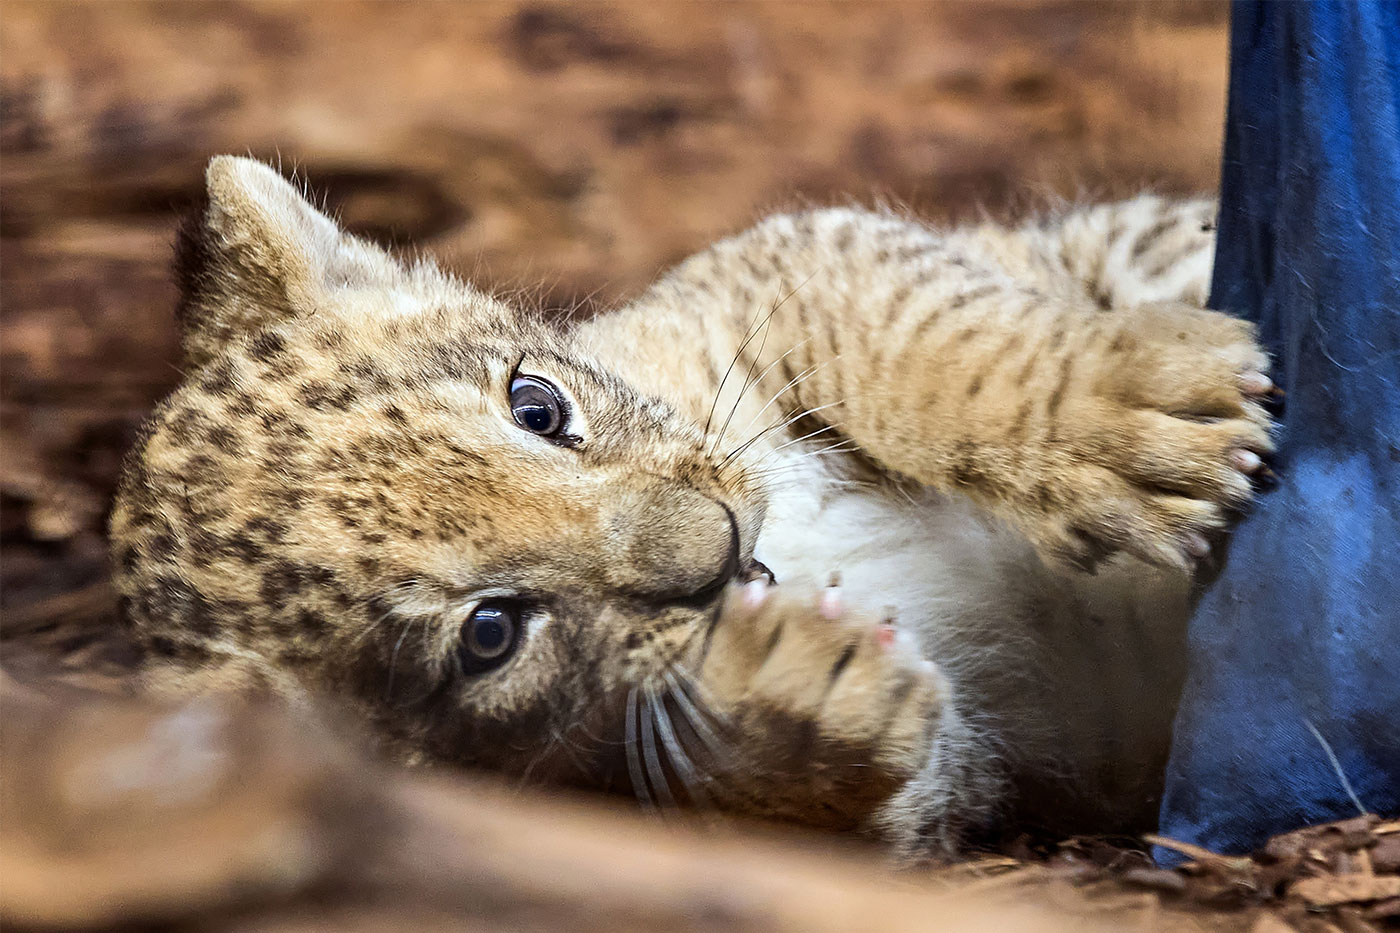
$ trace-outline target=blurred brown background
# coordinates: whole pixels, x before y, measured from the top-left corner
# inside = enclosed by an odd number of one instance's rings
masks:
[[[1226,6],[1207,2],[961,2],[251,3],[7,2],[1,15],[0,264],[3,462],[3,616],[6,636],[62,632],[73,623],[109,617],[101,523],[121,459],[144,413],[179,377],[167,263],[174,226],[199,192],[203,162],[217,152],[253,153],[304,173],[352,229],[385,242],[423,246],[486,287],[521,289],[549,305],[611,301],[646,283],[661,267],[770,208],[850,197],[903,201],[933,219],[1021,210],[1052,195],[1109,197],[1148,185],[1169,192],[1205,191],[1215,186],[1226,67]]]

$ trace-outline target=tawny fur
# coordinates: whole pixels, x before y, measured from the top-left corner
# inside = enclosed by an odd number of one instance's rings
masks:
[[[150,651],[146,682],[156,690],[256,689],[339,701],[390,754],[410,763],[462,763],[527,778],[627,789],[652,803],[700,805],[883,834],[906,853],[946,851],[1010,818],[1080,830],[1127,829],[1151,815],[1182,668],[1182,631],[1198,556],[1250,497],[1250,474],[1271,446],[1260,394],[1267,364],[1246,324],[1202,309],[1213,244],[1211,202],[1149,198],[1072,210],[1045,222],[939,231],[898,215],[837,208],[777,216],[684,262],[629,306],[571,327],[519,312],[426,264],[405,267],[374,246],[345,235],[265,165],[221,157],[208,168],[209,203],[185,232],[179,265],[188,376],[153,416],[130,459],[111,524],[124,615]],[[525,634],[502,667],[467,675],[456,661],[462,625],[481,601],[504,598],[521,608]],[[569,399],[575,443],[556,445],[513,422],[508,387],[517,372],[548,379]],[[747,583],[757,559],[779,584]]]

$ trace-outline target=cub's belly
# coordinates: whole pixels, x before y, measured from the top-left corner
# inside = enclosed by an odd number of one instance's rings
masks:
[[[883,487],[849,486],[813,467],[774,497],[755,554],[773,571],[780,585],[825,585],[837,574],[845,596],[854,605],[892,614],[952,680],[956,701],[1011,767],[1024,816],[1046,822],[1059,815],[1082,829],[1087,821],[1106,830],[1130,827],[1153,816],[1184,667],[1184,630],[1189,601],[1187,584],[1129,559],[1113,562],[1095,575],[1045,566],[1022,537],[965,501],[922,491],[911,494]]]

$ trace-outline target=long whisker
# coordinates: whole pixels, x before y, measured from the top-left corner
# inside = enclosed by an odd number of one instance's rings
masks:
[[[708,690],[698,679],[682,670],[680,680],[686,687],[688,693],[693,692],[692,698],[698,703],[705,714],[725,728],[731,728],[732,724],[728,716],[722,712],[715,709]]]
[[[761,382],[763,378],[767,376],[769,372],[794,352],[811,342],[812,337],[807,337],[792,346],[761,371],[755,379],[755,382]],[[808,370],[818,369],[826,363],[820,363],[813,367]]]
[[[852,439],[843,437],[822,447],[794,452],[775,460],[775,456],[779,453],[777,449],[766,453],[763,459],[749,469],[749,475],[761,474],[767,471],[797,467],[807,460],[820,458],[833,452],[840,453],[859,451],[862,447]]]
[[[670,717],[665,708],[665,700],[669,691],[658,696],[653,694],[652,697],[657,729],[662,741],[662,746],[668,753],[673,769],[682,782],[693,804],[709,805],[711,801],[703,786],[709,780],[708,776],[700,773],[686,752],[673,727]]]
[[[556,749],[562,749],[564,753],[574,765],[578,768],[580,773],[586,773],[590,770],[583,760],[579,757],[578,752],[568,740],[568,730],[560,730],[557,726],[550,725],[550,739],[524,769],[518,782],[519,786],[526,786],[535,768],[547,758],[550,753]]]
[[[551,737],[523,770],[516,786],[523,787],[527,785],[534,770],[541,762],[545,760],[552,751],[562,743],[562,735],[556,730],[551,730]]]
[[[569,735],[571,729],[560,730],[553,730],[558,742],[572,763],[579,769],[580,773],[590,773],[593,769],[579,756],[585,749],[581,743],[569,741]]]
[[[706,420],[702,436],[708,437],[710,427],[718,402],[728,378],[741,357],[744,349],[758,332],[753,326],[758,320],[761,311],[756,311],[745,331],[745,337],[736,351],[728,367],[722,377]]]
[[[392,610],[388,610],[368,624],[351,642],[351,648],[356,647],[376,629],[394,614]]]
[[[759,474],[754,478],[762,482],[770,493],[795,487],[805,484],[810,488],[811,479],[798,473],[795,466],[788,469],[774,469],[770,472]],[[830,476],[823,476],[820,480],[823,486],[842,489],[880,489],[882,484],[868,481],[853,480]]]
[[[807,440],[818,435],[835,429],[835,425],[828,425],[819,428],[797,438],[792,439],[774,448],[774,452],[781,451],[789,447]]]
[[[784,420],[769,426],[740,446],[731,451],[721,462],[718,466],[722,467],[762,438],[773,431],[782,429],[803,418],[840,405],[844,403],[845,399],[814,407],[793,415]]]
[[[738,433],[745,434],[772,404],[778,400],[783,394],[804,382],[815,374],[827,364],[824,362],[810,367],[797,375],[770,397],[770,398]]]
[[[688,724],[699,738],[714,761],[718,763],[726,761],[730,756],[725,744],[711,726],[709,721],[710,717],[722,722],[707,705],[703,712],[684,687],[687,682],[693,684],[693,679],[679,672],[667,671],[665,677],[671,689],[671,693]]]
[[[378,616],[361,630],[351,642],[351,647],[356,647],[370,634],[395,613],[392,608]],[[416,585],[419,581],[414,578],[398,583],[387,592],[402,590]],[[363,599],[356,602],[362,604],[370,601]]]
[[[633,686],[628,694],[625,717],[625,747],[628,770],[634,793],[644,810],[651,812],[656,808],[644,776],[637,746],[639,702],[637,687]]]
[[[642,695],[645,713],[641,720],[641,729],[643,753],[647,772],[653,787],[663,807],[675,808],[676,802],[673,796],[656,746],[655,733],[655,712],[654,695],[651,687],[646,687]]]
[[[800,454],[799,459],[802,460],[818,458],[833,453],[848,453],[860,450],[859,445],[848,439],[844,439],[811,451],[807,451]]]
[[[710,455],[712,455],[714,447],[721,441],[740,403],[751,386],[758,384],[758,380],[753,379],[753,370],[761,358],[768,336],[768,326],[775,314],[803,287],[817,274],[815,270],[805,279],[790,290],[776,302],[764,320],[764,338],[749,367],[745,383],[736,399],[724,424],[715,436]]]
[[[414,619],[410,617],[405,621],[399,636],[392,649],[384,698],[386,702],[391,700],[397,666],[397,659],[401,648],[412,626]]]
[[[787,454],[782,454],[778,448],[762,452],[757,462],[745,466],[744,477],[749,480],[766,482],[774,477],[801,475],[810,461],[843,454],[857,452],[862,448],[850,438],[842,438],[824,447]],[[822,481],[839,485],[851,483],[846,479],[835,476],[824,476]],[[809,432],[810,437],[825,433],[825,429]],[[875,484],[862,482],[858,485],[870,486]]]
[[[771,328],[771,319],[782,303],[778,301],[764,318],[761,326],[763,335],[756,354],[752,358],[746,370],[744,382],[723,424],[711,440],[711,446],[706,456],[711,456],[715,448],[723,437],[729,426],[736,411],[752,384],[754,370],[762,356]]]

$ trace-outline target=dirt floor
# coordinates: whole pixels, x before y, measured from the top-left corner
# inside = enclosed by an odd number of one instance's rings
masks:
[[[1028,843],[948,869],[892,874],[875,853],[772,831],[655,824],[594,802],[518,797],[479,780],[387,774],[298,714],[215,704],[169,710],[78,692],[51,677],[53,656],[66,658],[65,681],[104,687],[132,658],[112,623],[102,523],[122,457],[146,411],[179,377],[167,260],[178,216],[195,202],[209,155],[250,152],[303,172],[353,230],[392,244],[425,247],[474,281],[548,307],[601,306],[640,287],[666,264],[775,206],[854,199],[902,202],[937,220],[1021,212],[1057,197],[1208,191],[1216,184],[1226,65],[1225,6],[1213,2],[833,3],[81,3],[9,1],[0,20],[0,639],[5,673],[0,833],[0,922],[33,928],[185,927],[211,929],[408,928],[735,929],[998,929],[1365,929],[1400,915],[1396,824],[1363,819],[1278,840],[1251,859],[1199,854],[1183,872],[1153,869],[1139,839]]]

